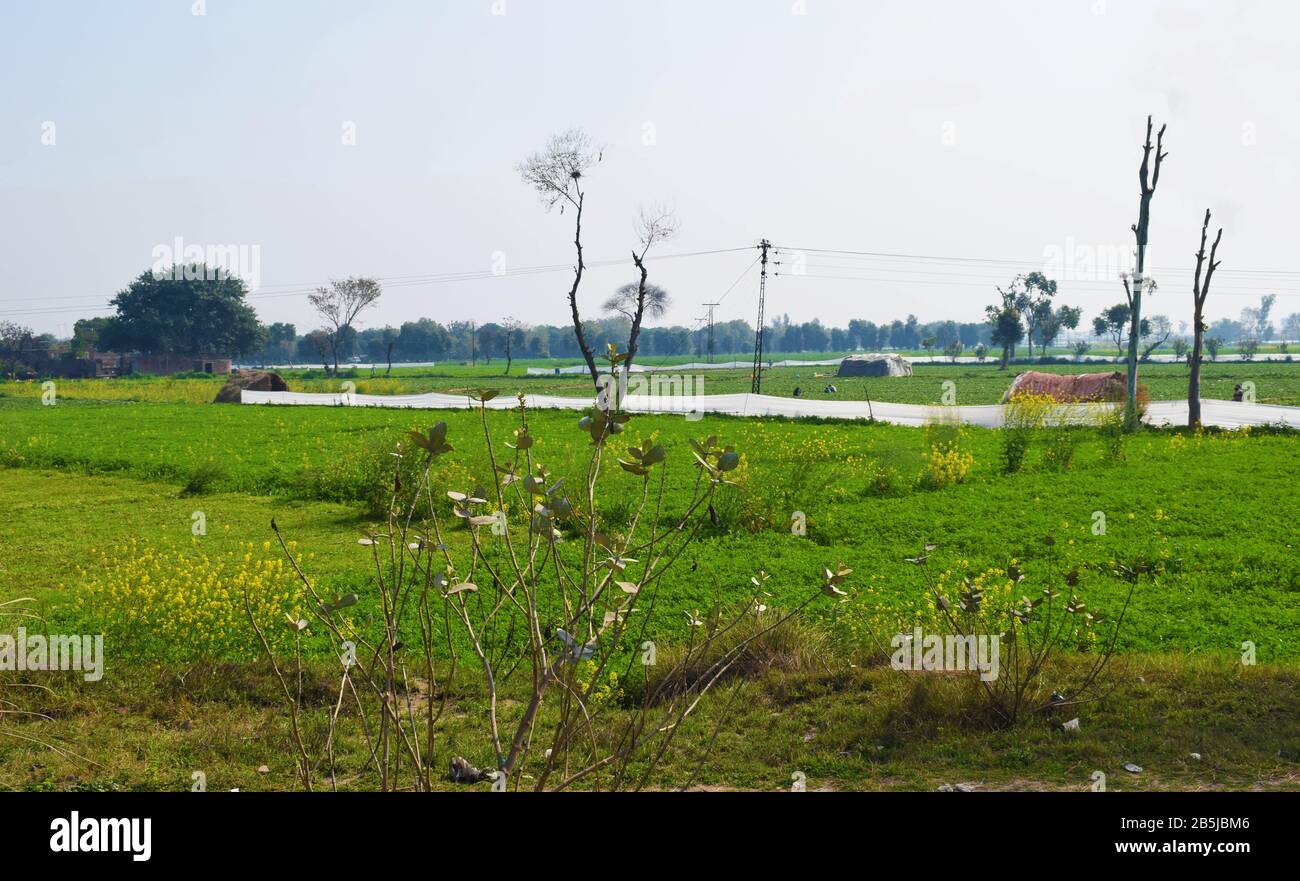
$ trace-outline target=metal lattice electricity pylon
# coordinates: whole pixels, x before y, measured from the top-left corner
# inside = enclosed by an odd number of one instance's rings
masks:
[[[757,394],[761,392],[761,381],[765,312],[765,289],[767,273],[768,254],[771,244],[767,239],[762,239],[759,247],[761,251],[761,269],[754,356],[752,372],[752,383],[751,392]]]
[[[715,351],[714,309],[721,303],[703,303],[708,308],[707,319],[707,359],[709,363],[713,363]]]

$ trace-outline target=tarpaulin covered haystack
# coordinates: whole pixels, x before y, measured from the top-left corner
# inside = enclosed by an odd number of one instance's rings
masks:
[[[278,373],[266,371],[241,371],[240,373],[232,375],[216,396],[214,403],[241,403],[243,391],[285,392],[289,390],[288,385]]]
[[[1023,393],[1046,395],[1061,403],[1123,400],[1125,393],[1125,375],[1119,371],[1073,375],[1056,374],[1030,371],[1017,376],[1001,402],[1005,404],[1015,395]]]
[[[892,354],[850,355],[841,361],[837,375],[842,377],[865,376],[912,376],[912,364],[900,356]]]

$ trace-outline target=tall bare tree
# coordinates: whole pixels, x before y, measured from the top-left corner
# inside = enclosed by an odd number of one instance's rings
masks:
[[[1144,336],[1146,342],[1140,356],[1140,361],[1148,361],[1155,350],[1164,345],[1169,339],[1172,333],[1172,325],[1168,317],[1163,315],[1155,315],[1148,321],[1150,333]]]
[[[1143,156],[1139,171],[1140,191],[1139,220],[1132,227],[1136,240],[1135,281],[1131,286],[1127,278],[1123,279],[1124,288],[1131,308],[1131,324],[1129,337],[1125,424],[1131,429],[1137,422],[1137,389],[1142,297],[1145,280],[1145,255],[1148,239],[1151,199],[1157,187],[1162,163],[1168,154],[1163,151],[1162,144],[1166,126],[1162,125],[1157,135],[1154,148],[1151,139],[1153,123],[1150,114],[1147,119],[1146,136],[1143,148]],[[1152,163],[1153,150],[1155,155]]]
[[[578,127],[551,137],[544,149],[529,156],[516,167],[524,182],[533,187],[548,211],[560,204],[562,214],[566,207],[575,210],[574,244],[577,256],[573,280],[568,296],[575,336],[596,389],[600,389],[600,373],[584,330],[577,303],[577,296],[585,269],[582,241],[582,219],[585,197],[582,181],[587,172],[601,160],[603,154],[594,148],[588,135]]]
[[[1204,217],[1199,248],[1196,254],[1196,264],[1193,289],[1194,301],[1192,353],[1190,359],[1190,372],[1188,398],[1189,412],[1189,427],[1197,428],[1201,427],[1200,371],[1205,333],[1207,329],[1203,315],[1203,308],[1209,293],[1212,277],[1220,262],[1216,258],[1223,230],[1220,226],[1212,245],[1207,266],[1205,248],[1211,212],[1207,209]],[[1202,281],[1202,269],[1205,268],[1205,275]]]
[[[338,374],[340,345],[344,331],[352,327],[359,314],[378,300],[382,293],[382,289],[378,282],[370,278],[349,277],[331,280],[330,286],[317,288],[308,298],[312,305],[325,321],[334,373]]]
[[[391,376],[393,357],[394,350],[397,344],[400,334],[397,328],[389,327],[385,327],[382,332],[381,340],[384,347],[387,361],[387,365],[385,373],[385,377]]]
[[[625,382],[638,349],[638,340],[643,320],[647,312],[654,317],[660,317],[666,312],[669,302],[668,295],[660,288],[648,284],[648,269],[645,262],[648,253],[653,246],[674,237],[680,228],[675,214],[670,209],[663,207],[647,209],[643,207],[639,214],[637,225],[638,244],[639,250],[633,250],[632,258],[639,273],[639,278],[630,316],[631,323],[627,351],[627,357],[623,363],[623,370]]]
[[[502,331],[502,349],[507,361],[505,375],[509,375],[511,367],[516,344],[521,343],[527,326],[519,320],[512,317],[507,317],[501,323]]]

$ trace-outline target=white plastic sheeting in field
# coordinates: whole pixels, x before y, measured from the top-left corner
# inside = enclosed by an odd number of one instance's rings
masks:
[[[682,414],[688,417],[709,413],[754,417],[814,417],[844,419],[874,419],[897,424],[919,426],[939,420],[956,420],[974,426],[995,427],[1002,425],[1004,408],[1000,405],[960,406],[945,407],[877,402],[800,399],[743,393],[699,396],[629,395],[623,399],[623,408],[629,412]],[[244,404],[340,406],[424,409],[465,409],[479,406],[465,395],[434,393],[410,395],[371,395],[336,393],[267,392],[244,390],[241,399]],[[1202,420],[1204,424],[1228,428],[1281,424],[1300,428],[1300,408],[1215,400],[1202,400]],[[1145,421],[1154,425],[1185,425],[1187,421],[1187,401],[1159,401],[1150,403]],[[582,410],[593,405],[594,399],[530,394],[525,397],[530,408]],[[1084,421],[1093,407],[1110,405],[1063,405],[1061,415],[1072,421]],[[517,406],[515,395],[503,394],[486,403],[489,409],[511,409]]]
[[[701,370],[720,369],[752,369],[751,361],[710,362],[695,362],[673,365],[633,365],[630,372],[672,372],[683,373]],[[954,359],[949,356],[939,354],[930,356],[916,355],[901,356],[912,363],[947,364],[991,364],[996,362],[996,358],[982,360],[973,356],[962,355]],[[775,367],[815,367],[838,366],[843,358],[825,360],[786,360],[764,363],[764,369]],[[586,374],[589,368],[584,364],[550,368],[528,367],[527,375],[561,375]],[[1117,365],[1116,369],[1123,369],[1125,363],[1110,356],[1088,356],[1073,360],[1077,364],[1095,366],[1108,364]],[[1153,354],[1146,360],[1152,363],[1175,363],[1183,360],[1172,354]],[[1288,355],[1275,353],[1253,355],[1253,361],[1285,361]],[[1245,361],[1245,357],[1235,354],[1223,354],[1216,359],[1216,363]],[[1017,361],[1012,367],[1030,369],[1037,365]],[[868,354],[860,352],[851,354]]]
[[[699,370],[720,369],[752,369],[753,365],[752,361],[704,362],[693,362],[670,365],[647,365],[633,364],[629,371],[634,373],[647,372],[668,372],[685,373]],[[843,358],[836,359],[812,361],[786,360],[774,362],[764,362],[764,369],[772,367],[793,367],[838,366]],[[566,375],[587,373],[590,369],[585,365],[548,368],[528,367],[527,375]]]

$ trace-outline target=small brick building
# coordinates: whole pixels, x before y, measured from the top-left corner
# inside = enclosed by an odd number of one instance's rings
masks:
[[[229,375],[233,364],[230,358],[210,355],[150,355],[136,354],[129,357],[129,372],[156,375],[168,375],[186,372],[199,372],[217,375]]]

